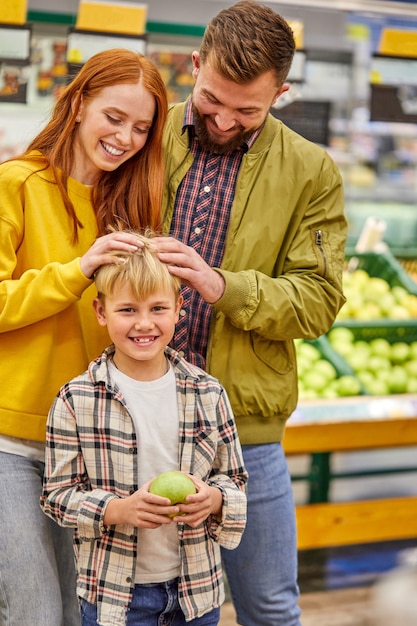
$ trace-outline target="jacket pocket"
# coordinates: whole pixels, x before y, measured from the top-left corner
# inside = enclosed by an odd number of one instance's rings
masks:
[[[274,341],[261,337],[259,334],[251,332],[251,337],[252,349],[256,356],[264,363],[270,367],[276,372],[280,374],[285,374],[294,368],[295,360],[294,348],[292,341]]]

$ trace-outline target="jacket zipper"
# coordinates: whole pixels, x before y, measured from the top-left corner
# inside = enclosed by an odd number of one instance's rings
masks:
[[[315,240],[321,254],[323,262],[323,268],[324,272],[323,273],[325,277],[327,273],[327,260],[325,251],[323,245],[323,237],[322,230],[317,230],[315,234]]]

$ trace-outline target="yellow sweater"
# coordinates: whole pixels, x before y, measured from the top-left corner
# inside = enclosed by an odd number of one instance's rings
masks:
[[[97,237],[97,225],[91,202],[91,189],[71,178],[68,183],[69,193],[83,227],[79,232],[79,242],[75,245],[71,244],[72,222],[65,210],[59,191],[49,172],[38,172],[35,164],[16,160],[0,165],[0,434],[38,441],[45,441],[45,423],[50,406],[61,385],[85,370],[90,360],[98,356],[109,341],[106,331],[98,325],[92,306],[95,290],[92,281],[86,278],[80,268],[80,259]]]

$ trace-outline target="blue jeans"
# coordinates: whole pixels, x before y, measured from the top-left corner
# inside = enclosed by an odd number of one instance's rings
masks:
[[[75,569],[71,530],[61,528],[54,522],[46,517],[41,510],[39,503],[41,492],[44,463],[17,455],[0,452],[0,626],[30,625],[35,626],[80,626],[80,615],[75,589]]]
[[[220,609],[216,608],[199,618],[186,622],[178,601],[178,585],[176,580],[163,583],[144,585],[135,585],[133,596],[127,614],[126,626],[217,626],[220,616]],[[81,599],[82,626],[97,626],[97,607]]]
[[[240,544],[234,551],[222,550],[223,561],[238,622],[245,626],[300,626],[300,610],[298,606],[299,591],[297,581],[297,548],[295,514],[291,482],[284,453],[281,444],[267,444],[254,446],[243,446],[243,456],[246,468],[249,474],[248,489],[248,504],[247,525]]]

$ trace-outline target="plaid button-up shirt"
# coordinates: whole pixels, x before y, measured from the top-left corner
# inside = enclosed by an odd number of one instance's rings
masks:
[[[104,626],[120,626],[124,624],[134,584],[137,544],[137,529],[131,525],[117,525],[106,527],[103,523],[105,507],[111,498],[123,498],[137,490],[137,435],[123,398],[109,377],[107,361],[113,353],[113,348],[109,348],[90,365],[88,371],[63,386],[54,402],[48,418],[45,477],[41,504],[46,514],[61,525],[74,528],[78,573],[77,594],[91,603],[97,603],[99,623]],[[179,602],[187,619],[199,617],[224,601],[221,565],[220,546],[231,549],[238,545],[246,523],[246,504],[245,487],[247,479],[234,420],[227,396],[219,382],[198,368],[187,363],[168,347],[166,353],[174,366],[179,414],[179,457],[181,469],[219,488],[223,495],[222,520],[210,517],[196,529],[178,523],[181,565],[179,584]]]
[[[184,117],[183,132],[188,132],[190,149],[193,156],[192,165],[178,188],[170,233],[174,237],[195,249],[210,267],[219,268],[222,261],[229,220],[235,193],[235,185],[242,159],[259,135],[261,129],[256,130],[243,144],[240,148],[225,155],[219,155],[208,151],[201,146],[195,134],[191,99],[187,104]],[[177,324],[172,345],[176,350],[181,352],[189,362],[193,363],[204,369],[212,309],[211,305],[204,301],[197,291],[183,285],[182,294],[184,299],[181,316]]]

